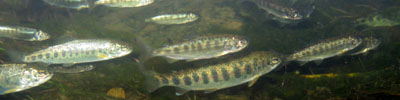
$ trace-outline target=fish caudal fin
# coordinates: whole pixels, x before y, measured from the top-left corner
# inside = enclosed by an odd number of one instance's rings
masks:
[[[23,53],[19,51],[13,50],[6,50],[6,52],[9,57],[12,63],[13,62],[18,62],[16,63],[20,62],[24,62],[25,61],[25,57]]]
[[[136,43],[138,47],[139,45],[141,56],[139,58],[140,62],[143,63],[152,57],[152,51],[153,49],[146,43],[145,42],[142,38],[143,37],[137,36],[136,37]]]
[[[150,93],[154,91],[163,86],[154,76],[158,74],[157,73],[153,71],[149,70],[145,70],[145,68],[143,62],[139,62],[138,64],[140,72],[145,76],[145,83],[144,83],[148,92]]]

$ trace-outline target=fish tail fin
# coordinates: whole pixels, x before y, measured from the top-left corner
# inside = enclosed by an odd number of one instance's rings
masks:
[[[143,62],[140,62],[138,63],[139,69],[141,72],[145,77],[145,86],[148,92],[150,93],[154,91],[163,86],[160,82],[159,80],[154,77],[155,75],[156,77],[157,73],[151,70],[145,70],[145,66],[144,66]]]
[[[146,43],[145,42],[142,38],[143,37],[137,36],[136,37],[136,43],[140,50],[141,55],[142,54],[139,58],[139,61],[143,63],[152,57],[152,51],[153,49]]]
[[[6,53],[11,61],[12,62],[24,62],[25,54],[20,51],[14,50],[9,50],[11,49],[7,50],[6,49]]]
[[[144,20],[146,21],[144,22],[151,22],[151,19],[149,18]]]

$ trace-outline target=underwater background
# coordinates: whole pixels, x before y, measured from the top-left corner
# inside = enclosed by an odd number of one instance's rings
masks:
[[[0,25],[15,25],[38,28],[52,35],[52,39],[41,42],[24,42],[8,39],[1,39],[0,61],[4,64],[12,60],[5,54],[9,50],[15,50],[23,52],[30,52],[42,49],[52,45],[74,39],[109,39],[120,40],[132,43],[134,51],[129,55],[116,59],[92,63],[96,68],[90,71],[73,74],[56,73],[51,80],[39,86],[24,91],[0,96],[0,100],[144,100],[271,100],[292,100],[305,99],[316,100],[327,99],[331,100],[354,99],[368,100],[373,99],[400,99],[400,26],[375,27],[363,26],[353,22],[357,19],[375,15],[380,15],[400,22],[400,1],[396,0],[316,0],[314,10],[310,17],[295,25],[281,25],[275,21],[268,19],[265,11],[261,10],[251,3],[238,3],[234,0],[157,0],[152,4],[143,7],[127,8],[117,8],[98,6],[92,9],[86,9],[78,10],[62,8],[49,5],[40,0],[0,0]],[[163,87],[152,93],[147,92],[144,85],[144,77],[141,73],[135,60],[141,55],[137,46],[134,42],[136,36],[140,36],[153,47],[161,47],[166,44],[173,44],[195,36],[210,34],[223,34],[221,33],[235,34],[248,37],[251,42],[247,49],[238,53],[244,53],[254,51],[275,51],[287,56],[295,51],[329,38],[346,35],[363,34],[378,36],[382,41],[381,46],[365,55],[348,56],[344,55],[326,59],[320,64],[308,63],[302,66],[292,62],[260,77],[253,87],[249,87],[245,84],[223,89],[207,94],[200,91],[192,91],[180,96],[176,96],[174,87]],[[198,15],[199,19],[194,22],[181,25],[160,25],[144,22],[144,19],[161,14],[177,13],[190,12]],[[151,67],[158,71],[168,72],[189,67],[187,63],[181,61],[171,64],[161,58],[157,57],[146,62]],[[112,89],[124,92],[125,98],[118,98],[111,96],[107,92]],[[205,61],[188,63],[205,63],[213,61],[205,60]]]

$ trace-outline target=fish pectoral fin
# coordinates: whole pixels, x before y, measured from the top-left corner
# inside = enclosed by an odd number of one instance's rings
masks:
[[[104,58],[108,57],[108,55],[101,53],[100,53],[96,56],[99,58]]]
[[[204,90],[204,93],[208,94],[206,93],[211,93],[216,91],[220,89],[207,89],[209,90]]]
[[[176,95],[179,96],[184,94],[188,92],[189,90],[177,87],[175,88],[176,90]]]
[[[76,63],[66,63],[61,65],[64,67],[70,67],[74,65]]]
[[[254,79],[250,82],[249,81],[248,87],[252,87],[256,82],[259,78],[261,76],[257,75],[256,75]]]
[[[178,61],[180,60],[169,58],[166,59],[168,63],[173,63]]]
[[[323,59],[319,59],[321,60],[315,60],[315,62],[314,60],[315,64],[320,65],[323,61]]]

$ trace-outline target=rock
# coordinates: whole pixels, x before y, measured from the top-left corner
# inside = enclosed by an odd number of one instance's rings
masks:
[[[121,99],[125,99],[126,98],[125,94],[125,90],[124,92],[123,88],[111,88],[109,91],[108,89],[107,96],[109,96]]]

